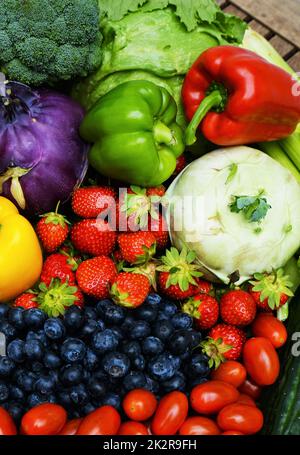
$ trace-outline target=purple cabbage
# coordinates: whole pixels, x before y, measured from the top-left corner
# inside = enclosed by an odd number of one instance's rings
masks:
[[[14,82],[4,83],[0,81],[0,194],[9,198],[23,211],[30,215],[44,213],[54,209],[59,201],[63,203],[67,201],[75,187],[80,185],[86,173],[88,165],[87,154],[89,147],[80,137],[78,131],[84,115],[83,109],[72,99],[62,94],[46,89],[32,90],[27,86]]]

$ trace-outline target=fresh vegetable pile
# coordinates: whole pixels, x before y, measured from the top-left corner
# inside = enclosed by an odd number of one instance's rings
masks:
[[[223,13],[213,0],[182,1],[30,0],[23,2],[8,0],[0,13],[0,114],[0,435],[238,435],[299,433],[298,364],[293,352],[293,336],[300,315],[295,295],[300,282],[298,262],[300,243],[300,99],[294,89],[297,79],[275,50],[240,19]]]

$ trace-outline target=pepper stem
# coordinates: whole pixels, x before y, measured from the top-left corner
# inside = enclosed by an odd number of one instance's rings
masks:
[[[186,130],[185,139],[186,145],[191,146],[197,141],[196,132],[200,124],[206,115],[211,109],[219,107],[224,101],[223,95],[219,90],[215,90],[208,95],[204,99],[200,104],[191,121]]]

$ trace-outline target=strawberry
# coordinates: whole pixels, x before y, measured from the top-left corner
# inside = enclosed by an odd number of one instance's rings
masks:
[[[150,283],[148,279],[145,275],[141,274],[134,273],[128,272],[120,272],[116,278],[111,288],[110,294],[115,303],[122,306],[131,308],[135,308],[139,306],[144,302],[148,295],[150,290]]]
[[[208,294],[212,292],[213,291],[213,287],[212,284],[207,281],[200,279],[197,280],[198,292],[204,294]]]
[[[165,249],[168,245],[169,241],[169,236],[168,231],[167,224],[163,216],[164,215],[158,214],[158,220],[154,219],[149,216],[149,220],[148,229],[154,236],[156,240],[156,247],[157,251],[161,251]]]
[[[234,326],[221,323],[211,329],[208,335],[208,339],[200,344],[204,353],[210,357],[209,365],[211,368],[214,364],[217,369],[221,362],[228,360],[237,360],[241,355],[244,344],[246,340],[246,335],[244,331]]]
[[[105,186],[94,186],[90,187],[84,188],[79,188],[74,191],[72,199],[72,208],[75,214],[83,218],[97,218],[101,213],[110,211],[115,209],[116,197],[116,192],[113,188]]]
[[[166,191],[164,186],[162,185],[158,185],[160,186],[154,187],[147,188],[147,189],[146,193],[148,197],[155,196],[157,196],[161,198],[164,196]]]
[[[192,297],[184,304],[182,308],[185,313],[189,314],[196,319],[196,323],[199,328],[203,330],[207,330],[213,327],[216,323],[218,319],[219,315],[219,306],[218,301],[214,298],[208,295],[201,293]]]
[[[57,205],[56,211],[41,215],[42,219],[37,223],[36,230],[39,237],[42,243],[44,249],[47,253],[51,253],[57,250],[63,243],[66,239],[69,233],[69,229],[68,225],[69,223],[65,217],[57,212],[58,207]]]
[[[284,275],[284,269],[279,269],[269,274],[264,274],[258,273],[254,274],[254,280],[250,281],[251,287],[249,291],[259,308],[265,311],[271,311],[276,310],[284,305],[288,300],[288,299],[294,295],[291,289],[293,284],[290,280],[289,276]]]
[[[56,278],[60,279],[62,283],[68,282],[69,285],[75,285],[75,275],[73,271],[73,265],[68,263],[68,256],[63,254],[57,253],[49,256],[44,262],[40,278],[40,281],[46,284],[46,286],[49,286],[52,280]]]
[[[160,196],[154,194],[150,196],[147,195],[147,189],[135,186],[131,186],[127,191],[121,194],[119,202],[119,211],[127,218],[128,230],[135,231],[140,228],[145,229],[148,225],[149,216],[155,220],[159,220],[159,204],[161,200]]]
[[[78,304],[81,308],[83,304],[83,297],[81,292],[77,292],[79,291],[77,287],[73,285],[71,286],[66,282],[62,283],[60,279],[55,278],[51,282],[49,286],[42,282],[40,283],[39,288],[39,293],[37,297],[37,301],[39,305],[39,308],[43,310],[49,317],[57,317],[64,314],[67,307]]]
[[[14,302],[13,306],[16,307],[20,307],[24,309],[24,310],[28,310],[32,308],[37,308],[38,306],[38,304],[36,300],[36,294],[32,292],[28,291],[28,292],[21,294]]]
[[[161,258],[163,265],[156,268],[159,272],[158,279],[159,287],[162,293],[175,300],[179,300],[188,298],[198,293],[197,280],[202,274],[199,270],[199,266],[193,263],[196,257],[195,252],[191,251],[188,252],[186,248],[182,249],[181,253],[175,248],[171,246],[171,249],[166,251],[166,255]]]
[[[103,299],[108,297],[110,288],[117,275],[117,270],[113,260],[105,256],[99,256],[82,262],[79,266],[76,273],[76,277],[79,288],[86,294],[97,299]]]
[[[123,259],[127,262],[131,264],[142,264],[148,262],[154,255],[156,251],[156,240],[154,236],[151,232],[139,231],[137,232],[120,234],[118,238],[118,242],[119,246]]]
[[[256,304],[251,294],[242,290],[231,290],[222,295],[220,303],[220,310],[221,316],[224,322],[231,325],[238,326],[246,326],[252,323],[256,315]]]
[[[173,176],[176,176],[186,167],[187,163],[186,158],[184,154],[183,154],[177,158],[176,162],[176,166],[175,170],[173,174]]]
[[[110,255],[114,249],[117,235],[111,228],[108,222],[100,219],[95,220],[93,219],[85,219],[73,225],[71,232],[71,239],[76,249],[83,253],[89,254],[93,256]]]

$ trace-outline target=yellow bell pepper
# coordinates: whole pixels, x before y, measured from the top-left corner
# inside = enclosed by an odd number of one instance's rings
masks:
[[[41,248],[37,237],[33,228],[28,220],[24,217],[20,215],[16,207],[7,199],[0,196],[0,302],[6,302],[16,297],[23,292],[33,286],[40,276],[43,261]]]

